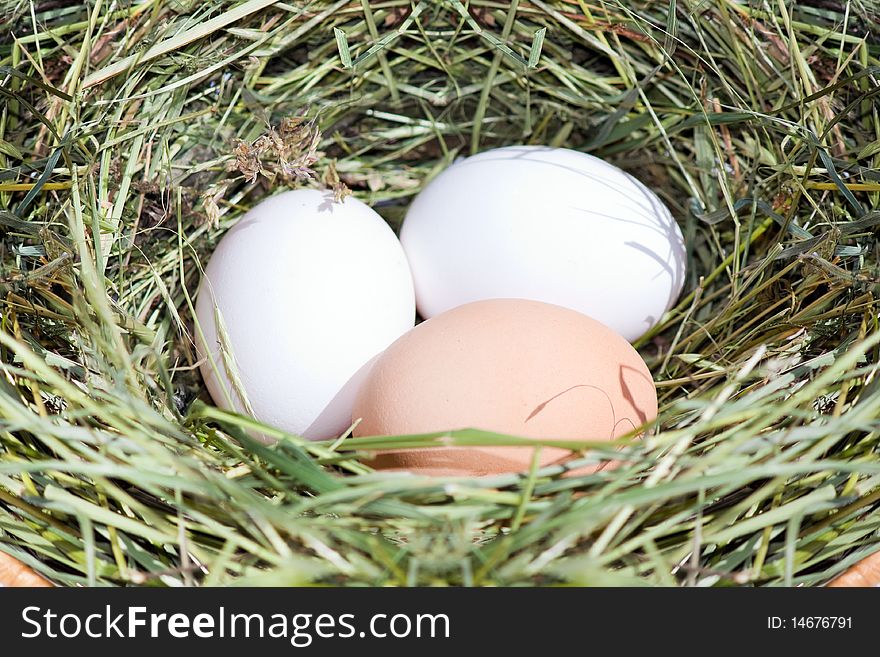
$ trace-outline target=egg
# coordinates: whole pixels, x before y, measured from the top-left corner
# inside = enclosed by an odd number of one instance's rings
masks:
[[[663,202],[634,177],[596,157],[567,149],[530,146],[516,146],[487,151],[453,164],[430,182],[411,204],[401,230],[401,240],[412,270],[419,313],[427,319],[464,303],[491,298],[526,298],[564,306],[592,316],[632,341],[657,324],[681,293],[685,275],[686,253],[682,233]]]
[[[473,428],[538,439],[581,440],[612,440],[651,422],[657,416],[657,396],[652,376],[639,354],[625,339],[601,323],[571,309],[532,300],[496,299],[470,303],[432,317],[398,339],[376,360],[357,397],[353,412],[356,436],[414,434]],[[461,475],[474,476],[521,471],[529,466],[534,449],[530,447],[486,447],[450,447],[389,451],[378,454],[373,466],[436,475]],[[543,466],[570,457],[569,450],[544,447],[539,460]]]
[[[355,395],[375,356],[414,325],[415,309],[413,283],[404,252],[391,228],[367,205],[351,197],[337,203],[331,194],[315,190],[297,190],[276,195],[255,206],[220,240],[205,270],[195,308],[201,331],[196,330],[201,372],[214,402],[224,408],[250,414],[262,422],[310,439],[328,439],[348,429]]]

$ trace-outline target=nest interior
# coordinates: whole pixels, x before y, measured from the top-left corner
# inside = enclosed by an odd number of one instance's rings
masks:
[[[389,584],[819,585],[878,548],[880,487],[877,305],[880,138],[877,11],[871,3],[671,0],[667,2],[544,0],[497,2],[146,0],[128,3],[3,0],[0,45],[0,364],[0,547],[60,585]],[[371,450],[399,445],[502,444],[510,439],[477,431],[314,444],[286,434],[271,448],[247,437],[255,422],[212,407],[197,373],[191,310],[202,264],[219,238],[254,204],[279,189],[323,185],[368,201],[396,229],[420,186],[460,155],[518,142],[564,146],[598,155],[631,172],[661,195],[684,230],[690,275],[679,303],[637,346],[656,377],[661,407],[656,432],[642,440],[576,453],[572,466],[615,458],[620,467],[568,478],[559,466],[479,480],[443,480],[375,473],[359,459]]]

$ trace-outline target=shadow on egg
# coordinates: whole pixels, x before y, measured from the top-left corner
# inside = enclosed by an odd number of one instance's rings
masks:
[[[340,422],[340,417],[347,420],[358,393],[369,372],[379,355],[377,354],[361,367],[357,371],[341,388],[314,420],[302,433],[303,437],[309,439],[322,439],[328,436],[339,436],[352,425],[344,421]]]

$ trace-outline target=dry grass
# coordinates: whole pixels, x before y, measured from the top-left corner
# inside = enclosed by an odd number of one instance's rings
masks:
[[[3,295],[0,310],[0,545],[60,584],[223,584],[228,583],[509,584],[818,585],[878,547],[880,484],[877,302],[880,143],[877,8],[872,2],[604,2],[532,0],[528,2],[310,2],[147,0],[139,3],[2,0],[0,55],[0,255]],[[356,459],[365,451],[393,444],[496,443],[512,439],[479,433],[345,442],[341,451],[286,435],[272,450],[252,443],[243,431],[251,422],[206,405],[192,346],[191,310],[200,264],[224,231],[270,191],[293,185],[332,185],[368,201],[397,227],[414,192],[457,155],[522,141],[587,150],[623,166],[660,193],[685,230],[692,264],[684,298],[639,346],[658,382],[662,406],[657,435],[615,451],[586,445],[577,463],[616,456],[626,461],[618,469],[562,480],[559,467],[476,481],[442,481],[373,473]]]

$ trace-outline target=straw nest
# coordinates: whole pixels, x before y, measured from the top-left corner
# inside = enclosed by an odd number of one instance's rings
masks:
[[[389,1],[151,0],[76,3],[3,0],[0,52],[0,255],[2,259],[0,343],[0,548],[61,585],[364,584],[512,585],[516,584],[821,585],[878,548],[880,486],[877,300],[880,139],[877,16],[869,3],[740,1]],[[259,200],[283,188],[318,185],[349,191],[372,205],[396,228],[419,187],[459,155],[513,142],[558,145],[593,153],[629,170],[659,193],[683,227],[691,260],[685,294],[659,326],[637,344],[657,380],[661,409],[655,433],[645,439],[578,452],[573,465],[615,457],[622,465],[586,476],[564,477],[560,467],[477,480],[442,480],[374,473],[359,460],[371,450],[402,444],[499,444],[513,439],[469,430],[448,435],[310,443],[285,434],[274,448],[254,444],[246,432],[254,423],[211,407],[196,369],[191,312],[201,266],[222,234]]]

